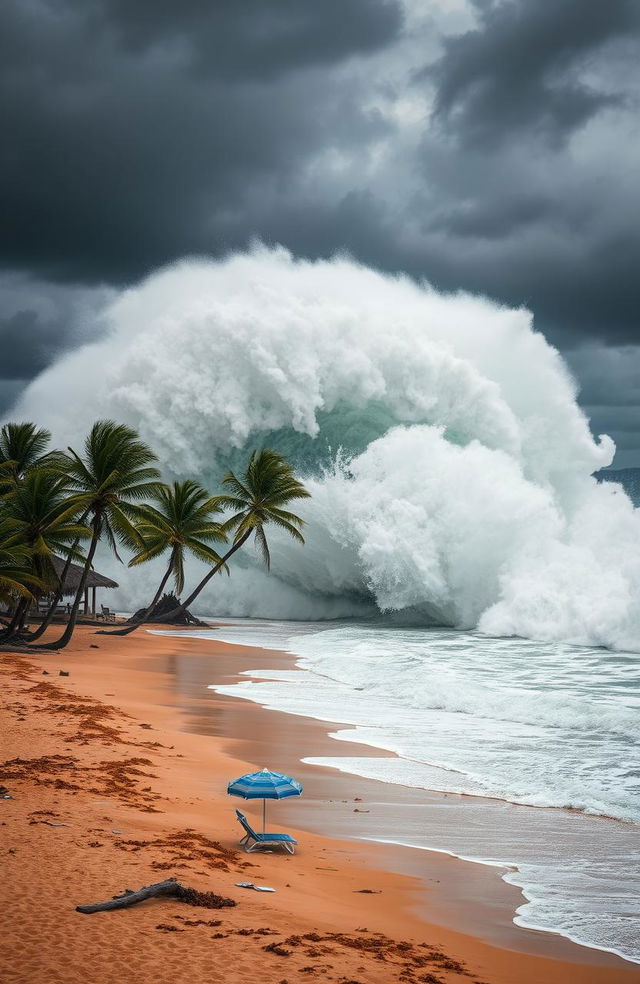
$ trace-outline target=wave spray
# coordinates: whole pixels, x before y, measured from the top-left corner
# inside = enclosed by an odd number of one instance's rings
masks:
[[[241,569],[202,597],[201,610],[295,618],[316,618],[385,611],[406,622],[473,628],[489,633],[630,649],[640,649],[640,518],[619,486],[596,483],[591,473],[611,462],[615,447],[607,436],[594,441],[576,399],[576,388],[558,352],[533,327],[531,314],[465,294],[444,295],[401,276],[383,275],[344,257],[315,262],[295,260],[285,249],[260,247],[219,261],[187,260],[163,270],[123,293],[102,312],[106,336],[63,358],[30,384],[10,416],[49,425],[57,442],[79,444],[90,421],[110,416],[135,426],[157,452],[167,474],[197,476],[213,484],[227,467],[240,465],[250,447],[273,446],[292,457],[314,497],[299,510],[307,521],[305,549],[273,538],[273,573],[267,579],[248,550]]]

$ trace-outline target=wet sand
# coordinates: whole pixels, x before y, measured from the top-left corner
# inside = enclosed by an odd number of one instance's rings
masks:
[[[494,870],[437,854],[320,836],[339,830],[358,837],[365,811],[385,797],[389,816],[407,793],[424,798],[424,791],[402,790],[301,764],[300,757],[331,754],[326,724],[270,711],[205,689],[207,683],[233,681],[243,669],[291,664],[289,656],[198,639],[162,637],[140,631],[128,637],[97,636],[85,626],[64,653],[0,654],[2,737],[0,781],[13,799],[0,800],[2,876],[0,883],[0,981],[74,984],[135,978],[142,982],[188,981],[277,982],[317,979],[351,984],[458,981],[623,984],[640,981],[640,967],[549,934],[519,929],[510,920],[521,894]],[[292,830],[301,843],[294,859],[281,854],[247,855],[236,848],[240,833],[233,807],[243,804],[224,795],[227,779],[265,765],[298,775],[307,788],[300,802],[270,805],[270,827]],[[199,890],[212,891],[238,902],[236,907],[207,911],[169,900],[153,900],[127,911],[81,916],[74,908],[171,876]],[[275,887],[275,894],[260,894],[235,887],[241,879]]]

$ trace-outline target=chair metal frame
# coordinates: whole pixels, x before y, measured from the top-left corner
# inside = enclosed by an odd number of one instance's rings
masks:
[[[246,832],[243,838],[240,840],[239,845],[244,847],[248,854],[263,847],[273,847],[277,846],[282,847],[292,856],[295,852],[295,847],[297,840],[290,835],[285,833],[256,833],[251,827],[245,815],[236,809],[236,817]],[[248,843],[253,840],[253,844]]]

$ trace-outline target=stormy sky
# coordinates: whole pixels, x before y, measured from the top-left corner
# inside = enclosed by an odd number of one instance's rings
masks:
[[[619,448],[615,466],[640,465],[640,4],[632,0],[361,0],[180,0],[2,0],[0,15],[0,412],[56,355],[101,333],[96,313],[110,292],[185,254],[221,255],[256,238],[282,243],[298,254],[316,258],[342,250],[383,270],[406,272],[448,290],[467,288],[534,311],[537,326],[564,352],[582,388],[581,400],[596,432],[610,432]]]

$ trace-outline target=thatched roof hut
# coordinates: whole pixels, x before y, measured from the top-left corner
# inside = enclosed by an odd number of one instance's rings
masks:
[[[114,589],[118,587],[118,583],[94,570],[90,570],[87,577],[84,595],[84,611],[85,615],[96,613],[96,588],[102,588]],[[83,566],[71,562],[64,581],[63,592],[64,597],[74,596],[80,583],[83,571]],[[52,556],[52,563],[58,578],[61,579],[66,561],[60,557]],[[92,594],[90,603],[89,596],[90,589]]]
[[[82,575],[83,567],[72,562],[65,578],[63,594],[66,596],[75,594],[79,585]],[[118,587],[118,583],[103,575],[94,570],[90,570],[87,577],[86,588],[96,588],[100,587],[112,589]],[[54,555],[52,559],[52,563],[58,577],[60,579],[63,573],[66,561]]]

